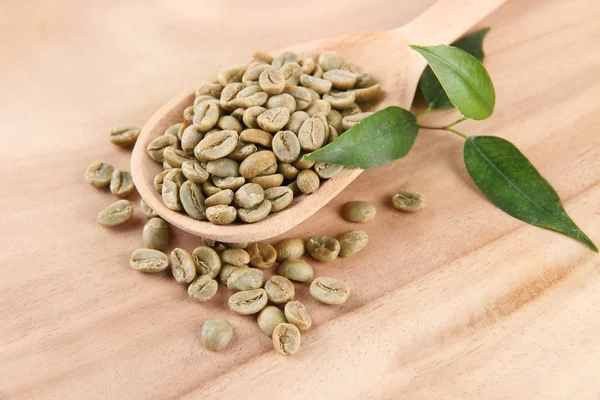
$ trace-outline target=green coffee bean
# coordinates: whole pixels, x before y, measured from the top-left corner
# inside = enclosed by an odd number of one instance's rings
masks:
[[[355,103],[356,99],[356,95],[354,91],[344,91],[342,92],[334,92],[328,93],[323,96],[323,100],[327,101],[333,109],[342,109],[350,107]]]
[[[132,176],[130,172],[118,169],[114,169],[114,170],[111,176],[110,185],[110,189],[113,194],[121,198],[129,196],[135,189],[135,187]]]
[[[227,111],[231,111],[235,110],[238,106],[236,99],[237,94],[243,89],[243,83],[230,83],[226,85],[221,93],[219,103],[222,109]]]
[[[350,287],[345,281],[328,277],[318,277],[310,284],[310,292],[311,296],[322,303],[330,305],[340,305],[347,301],[350,294]]]
[[[147,221],[143,228],[142,236],[143,242],[145,248],[160,250],[164,250],[167,248],[169,240],[169,232],[168,225],[162,218],[156,217]]]
[[[308,114],[306,112],[302,111],[295,111],[295,112],[291,114],[287,124],[286,123],[285,129],[290,130],[297,134],[299,131],[303,123],[309,118],[310,118]]]
[[[257,118],[257,122],[260,128],[268,132],[276,133],[280,130],[286,125],[289,120],[290,113],[288,109],[284,107],[277,107],[268,110],[260,114]]]
[[[298,133],[298,140],[300,145],[303,150],[309,151],[313,151],[318,149],[322,147],[324,143],[325,139],[325,128],[323,123],[320,119],[316,118],[308,118],[302,125]]]
[[[202,333],[201,335],[203,344],[206,349],[212,351],[220,351],[226,348],[230,341],[233,335],[233,328],[227,320],[223,318],[212,318],[205,321],[202,328]]]
[[[147,150],[147,154],[154,160],[158,162],[163,162],[164,160],[163,152],[165,148],[170,147],[174,147],[178,146],[179,139],[175,135],[165,134],[155,139],[148,145]]]
[[[275,263],[277,257],[277,253],[275,249],[272,245],[268,244],[260,243],[252,243],[247,248],[247,252],[250,258],[250,264],[255,267],[264,269],[269,268]]]
[[[349,129],[353,126],[359,123],[365,118],[373,114],[372,112],[360,112],[362,113],[358,113],[351,115],[345,116],[342,120],[342,125],[345,130]]]
[[[259,106],[253,106],[255,107],[250,107],[245,110],[242,120],[247,127],[254,129],[259,128],[257,121],[258,116],[259,116],[266,111],[266,108]]]
[[[306,110],[307,114],[312,117],[313,117],[318,113],[322,113],[326,115],[331,111],[331,107],[330,103],[324,100],[314,100],[311,104]]]
[[[340,111],[340,113],[342,117],[342,122],[344,117],[350,116],[362,113],[362,111],[360,107],[356,104],[355,104],[350,107],[344,109]],[[343,123],[342,124],[342,131],[346,129]]]
[[[302,170],[298,175],[296,182],[300,191],[305,194],[311,194],[317,190],[320,184],[320,181],[318,176],[314,171],[310,170]]]
[[[209,197],[205,201],[205,205],[208,207],[219,205],[229,205],[232,203],[234,196],[234,192],[230,189],[226,189],[220,191]]]
[[[209,179],[202,184],[202,188],[205,195],[209,197],[223,190],[224,189],[219,188],[214,185],[213,184],[211,180]]]
[[[226,158],[221,159],[213,160],[208,162],[207,165],[206,171],[214,176],[221,177],[236,177],[240,175],[238,171],[239,167],[239,163],[234,160]]]
[[[204,135],[200,129],[194,125],[190,125],[183,131],[181,141],[181,147],[183,151],[187,154],[192,155],[195,148],[199,142],[203,139]]]
[[[217,128],[221,129],[222,130],[232,130],[238,133],[239,134],[243,129],[243,127],[241,123],[235,118],[229,115],[225,115],[225,116],[220,117],[218,121],[217,122]]]
[[[122,147],[129,147],[134,145],[141,131],[140,127],[129,125],[125,125],[112,129],[110,132],[110,139],[112,143]]]
[[[273,138],[272,147],[274,153],[279,160],[286,163],[290,163],[295,161],[298,157],[300,153],[301,149],[299,140],[295,133],[290,130],[278,132]]]
[[[266,305],[268,301],[267,295],[264,289],[254,289],[252,290],[240,291],[231,296],[228,301],[228,305],[231,310],[241,315],[246,315],[255,314],[262,310]]]
[[[264,192],[263,188],[259,185],[255,183],[247,183],[241,187],[236,191],[234,199],[235,203],[238,207],[247,208],[251,208],[256,206],[264,200]]]
[[[230,276],[227,281],[227,285],[228,289],[232,290],[241,291],[247,290],[258,289],[262,287],[264,279],[263,271],[255,268],[241,267],[240,268],[232,272]]]
[[[294,195],[291,189],[287,187],[275,186],[265,190],[265,199],[271,201],[271,211],[272,213],[280,211],[288,207],[292,203]]]
[[[155,217],[159,217],[159,215],[143,200],[145,199],[141,199],[140,202],[140,207],[142,211],[142,212],[146,217],[150,219]]]
[[[294,195],[298,195],[302,193],[298,187],[297,182],[295,179],[293,182],[289,183],[286,187],[290,188],[290,189]]]
[[[242,208],[238,209],[238,217],[243,221],[247,223],[253,223],[262,220],[267,217],[271,210],[271,202],[268,200],[264,200],[258,205],[252,208]]]
[[[193,105],[185,108],[183,113],[184,121],[191,123],[192,119],[193,121],[194,111],[194,107]],[[178,134],[178,137],[181,141],[181,135]]]
[[[220,105],[214,102],[210,101],[205,101],[195,106],[194,111],[194,115],[192,121],[193,125],[202,132],[207,132],[212,129],[216,125],[220,115]]]
[[[222,284],[226,286],[229,278],[233,272],[244,267],[234,266],[230,264],[224,264],[221,268],[220,272],[219,273],[219,280]]]
[[[165,177],[162,186],[162,196],[163,202],[167,208],[172,210],[177,211],[182,209],[182,205],[180,199],[180,190],[182,183],[179,177],[182,176],[181,170],[177,169],[172,169]]]
[[[301,302],[297,301],[289,301],[285,306],[284,312],[286,318],[288,322],[296,326],[299,330],[304,331],[309,329],[312,325],[312,319],[308,311],[305,306]]]
[[[366,222],[370,221],[374,218],[376,214],[376,210],[375,206],[371,203],[367,201],[352,201],[344,204],[342,208],[342,215],[345,220],[352,222]]]
[[[354,89],[353,92],[355,95],[355,102],[365,102],[373,100],[377,98],[382,91],[382,87],[380,84],[376,84],[369,87]]]
[[[350,257],[352,256],[364,248],[368,243],[368,234],[361,230],[353,230],[343,234],[337,238],[340,244],[340,248],[339,257]]]
[[[298,59],[298,57],[295,53],[288,51],[284,51],[286,52],[283,52],[273,59],[272,63],[271,61],[272,66],[278,69],[282,68],[283,65],[290,63],[297,63]]]
[[[109,164],[102,162],[97,161],[93,163],[86,169],[85,174],[85,178],[88,183],[93,186],[99,188],[107,186],[110,184],[111,177],[114,170],[113,166]]]
[[[189,161],[187,154],[182,150],[177,149],[172,147],[169,147],[164,150],[163,155],[167,163],[172,167],[176,168],[180,168],[184,162]]]
[[[129,263],[131,267],[136,270],[148,273],[158,273],[167,269],[168,265],[168,257],[162,252],[157,250],[141,248],[134,251],[131,256]]]
[[[277,161],[275,164],[271,165],[272,166],[268,168],[263,171],[256,176],[259,177],[271,175],[277,173],[278,165]]]
[[[326,115],[326,119],[329,125],[333,126],[338,133],[344,132],[343,131],[342,120],[342,116],[339,111],[333,109]]]
[[[97,216],[97,221],[101,226],[111,227],[119,225],[127,221],[132,217],[133,213],[133,208],[131,204],[128,200],[119,200],[110,205],[101,211]]]
[[[212,176],[212,180],[215,186],[222,189],[227,189],[236,190],[245,184],[245,179],[242,177],[231,177],[221,178],[217,176]]]
[[[187,215],[197,220],[206,220],[206,211],[205,199],[201,189],[198,185],[190,180],[188,180],[181,185],[179,194],[180,198],[180,202]]]
[[[230,130],[224,130],[207,136],[201,140],[194,150],[194,154],[199,161],[210,161],[225,157],[235,149],[238,139],[238,135],[236,131]]]
[[[273,138],[271,134],[260,129],[247,129],[242,131],[239,138],[242,141],[246,143],[253,143],[259,145],[263,147],[270,148]]]
[[[256,145],[252,144],[245,143],[241,141],[237,142],[236,147],[232,153],[230,153],[228,157],[234,160],[238,161],[242,161],[250,155],[256,153],[257,149]]]
[[[365,70],[361,67],[355,64],[349,63],[344,63],[340,68],[340,69],[352,72],[357,76],[357,80],[356,85],[360,88],[365,88],[371,85],[371,79]]]
[[[395,209],[406,212],[416,212],[422,210],[425,206],[425,199],[423,195],[419,193],[410,191],[400,191],[392,197],[392,205]]]
[[[302,70],[304,74],[310,74],[313,72],[316,65],[313,58],[312,57],[308,57],[303,60],[300,61],[300,65],[302,66]]]
[[[250,261],[250,257],[248,253],[243,249],[225,249],[221,254],[221,259],[223,263],[225,263],[237,266],[242,266],[248,264]]]
[[[271,68],[265,68],[261,73],[259,77],[258,82],[263,91],[269,95],[276,95],[282,93],[285,87],[285,78],[282,72],[277,69]]]
[[[323,51],[318,58],[318,64],[322,67],[324,71],[327,71],[340,68],[344,63],[343,59],[337,52],[331,51]]]
[[[329,133],[329,137],[327,143],[331,143],[336,140],[339,136],[338,132],[337,131],[332,125],[328,125],[330,134]]]
[[[305,88],[296,86],[289,86],[284,89],[283,93],[290,94],[295,99],[296,103],[296,110],[303,110],[307,109],[312,101],[311,93]]]
[[[239,242],[237,243],[227,243],[225,244],[227,248],[236,249],[246,249],[249,245],[249,243],[247,242]]]
[[[219,97],[224,86],[218,83],[212,83],[210,84],[205,84],[196,89],[195,95],[198,97],[203,95],[207,95],[213,97]]]
[[[297,176],[299,172],[299,170],[291,164],[285,163],[280,163],[278,167],[278,171],[281,175],[282,174],[285,179],[292,180],[296,179]]]
[[[221,205],[217,205],[206,208],[206,213],[207,219],[212,223],[218,225],[225,225],[234,222],[237,216],[237,212],[235,208],[231,206]]]
[[[311,75],[318,78],[322,78],[323,76],[323,67],[322,69],[321,65],[317,64]]]
[[[192,107],[196,108],[198,105],[205,102],[214,103],[220,106],[218,98],[219,97],[221,92],[219,90],[219,94],[217,96],[205,95],[200,95],[195,97],[194,102]],[[222,88],[220,84],[219,87],[221,87]]]
[[[314,170],[320,178],[324,179],[328,179],[332,177],[342,170],[343,166],[335,164],[316,162],[314,166]]]
[[[278,268],[277,273],[279,275],[287,278],[294,281],[301,282],[308,282],[313,279],[313,270],[310,264],[302,260],[298,259],[287,259],[282,262]]]
[[[295,294],[294,286],[290,280],[282,276],[274,275],[270,279],[266,281],[264,288],[267,294],[269,301],[275,304],[284,304],[290,301],[294,298]]]
[[[313,236],[307,240],[305,245],[308,252],[314,259],[321,261],[331,261],[335,259],[338,255],[340,251],[340,244],[337,239],[327,236]]]
[[[297,86],[299,83],[299,79],[302,74],[302,69],[299,64],[295,63],[288,63],[281,67],[280,71],[281,71],[285,79],[286,86]]]
[[[264,150],[252,154],[245,158],[240,164],[239,171],[242,176],[247,179],[253,178],[277,162],[277,158],[273,152]]]
[[[248,67],[248,68],[242,77],[242,83],[248,87],[253,86],[259,85],[259,79],[263,72],[270,69],[274,70],[270,65],[259,62],[252,62]],[[266,90],[265,93],[270,94]],[[260,86],[259,89],[263,89]]]
[[[284,107],[288,109],[291,115],[296,109],[296,102],[294,97],[287,93],[283,93],[278,95],[270,97],[266,103],[265,108],[270,109],[281,107]]]
[[[330,81],[332,84],[333,88],[340,90],[345,90],[353,88],[356,82],[358,77],[352,72],[340,69],[332,69],[327,71],[323,75],[323,79]]]
[[[304,241],[299,238],[292,238],[288,239],[285,239],[275,244],[274,246],[277,253],[277,261],[282,262],[289,259],[300,259],[301,256],[304,255],[305,251]]]
[[[281,323],[273,330],[272,337],[274,348],[280,353],[284,355],[293,355],[299,350],[301,341],[301,333],[295,325],[288,323]]]
[[[230,115],[236,119],[237,120],[241,122],[243,118],[243,113],[244,115],[245,108],[240,107],[236,109],[235,109]]]
[[[319,94],[325,94],[330,92],[332,87],[332,83],[331,81],[305,74],[300,76],[300,82],[304,87],[309,88],[313,90]]]
[[[262,91],[261,87],[257,86],[248,86],[237,93],[236,98],[236,102],[239,107],[246,108],[256,106],[260,106],[264,105],[268,98],[268,94]]]
[[[154,181],[154,186],[159,193],[162,193],[162,189],[164,181],[165,176],[171,171],[169,170],[165,170],[155,176]]]
[[[205,302],[213,298],[217,291],[218,287],[218,282],[207,275],[203,275],[196,278],[188,287],[188,296],[199,302]]]
[[[192,258],[190,254],[186,250],[179,248],[175,248],[170,255],[172,275],[178,283],[189,283],[193,281],[196,276],[196,267]]]
[[[296,168],[300,170],[303,170],[310,169],[314,166],[315,162],[309,160],[305,160],[302,158],[303,154],[301,154],[297,161],[295,161],[292,165]]]
[[[198,276],[205,275],[209,276],[211,278],[216,278],[219,273],[221,269],[222,265],[220,258],[218,254],[213,248],[206,246],[201,246],[194,249],[191,255],[195,265],[196,271]]]
[[[328,142],[329,136],[329,124],[327,123],[326,114],[322,112],[320,112],[315,114],[311,117],[316,118],[318,118],[321,122],[323,125],[324,130],[324,134],[323,145],[324,145]]]
[[[181,167],[182,173],[184,177],[193,182],[198,183],[202,183],[206,181],[209,177],[209,173],[203,168],[202,168],[201,164],[196,161],[188,160],[183,163]]]
[[[263,63],[270,64],[273,62],[273,57],[269,54],[263,51],[254,51],[252,54],[250,62],[259,62]]]
[[[283,175],[279,174],[273,174],[266,176],[258,176],[250,179],[250,182],[260,185],[264,190],[271,188],[280,186],[283,182]]]
[[[273,332],[276,326],[282,323],[286,323],[287,321],[283,312],[278,308],[274,306],[267,306],[258,314],[257,321],[259,327],[267,336],[272,337]]]
[[[248,68],[248,64],[237,64],[222,68],[218,73],[217,79],[221,85],[225,86],[233,82],[242,82],[242,77]]]

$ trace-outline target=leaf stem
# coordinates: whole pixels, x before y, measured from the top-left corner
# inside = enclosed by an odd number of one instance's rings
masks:
[[[418,119],[425,116],[426,115],[430,112],[432,111],[432,107],[430,106],[424,110],[420,113],[416,115],[417,120]]]
[[[444,129],[446,130],[462,137],[465,139],[467,139],[469,138],[468,135],[466,135],[454,129],[448,127],[448,128]]]
[[[468,140],[468,136],[450,127],[461,121],[459,121],[450,125],[442,127],[433,127],[429,126],[419,125],[419,128],[433,130],[442,130],[451,132]]]
[[[461,118],[450,124],[445,126],[445,128],[449,128],[466,120],[468,118],[464,117],[462,118]]]

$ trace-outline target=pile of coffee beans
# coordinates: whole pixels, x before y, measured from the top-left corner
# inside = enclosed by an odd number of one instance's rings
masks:
[[[342,166],[304,160],[302,156],[331,142],[371,113],[362,111],[359,105],[377,98],[382,90],[381,85],[373,83],[368,74],[359,66],[345,62],[339,54],[324,50],[315,61],[312,57],[301,59],[293,52],[284,52],[274,58],[265,52],[255,52],[248,63],[229,66],[220,70],[215,83],[205,84],[197,89],[194,103],[184,110],[181,122],[170,127],[146,147],[148,156],[163,165],[163,171],[155,177],[155,187],[161,194],[165,206],[172,210],[186,213],[189,217],[221,225],[241,221],[247,223],[257,222],[289,206],[296,195],[314,193],[323,181],[332,177],[342,170]],[[126,126],[110,137],[126,142],[129,137]]]

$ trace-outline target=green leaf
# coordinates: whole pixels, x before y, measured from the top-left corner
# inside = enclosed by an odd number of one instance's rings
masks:
[[[557,231],[578,240],[594,251],[598,252],[596,246],[577,226],[568,215],[562,205],[559,196],[549,183],[540,174],[524,155],[511,143],[502,138],[490,136],[475,136],[467,139],[464,148],[464,158],[467,170],[477,186],[494,204],[510,215],[527,223]]]
[[[377,167],[393,161],[406,155],[414,143],[419,128],[415,116],[407,110],[395,106],[391,106],[374,113],[352,127],[333,142],[305,156],[306,160],[319,161],[363,169]]]
[[[427,66],[420,78],[418,86],[429,107],[433,109],[445,109],[454,108],[454,106],[446,94],[442,86],[430,66]],[[465,50],[482,62],[484,58],[483,46],[483,40],[491,28],[483,28],[464,37],[453,43],[452,46]]]
[[[487,119],[493,112],[495,104],[495,91],[491,79],[482,63],[476,58],[465,51],[452,46],[417,46],[411,45],[410,47],[424,56],[443,87],[450,100],[465,117],[477,120]]]

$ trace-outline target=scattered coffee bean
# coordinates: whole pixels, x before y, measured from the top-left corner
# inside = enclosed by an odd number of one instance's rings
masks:
[[[171,263],[172,274],[175,279],[178,283],[189,283],[193,281],[196,276],[196,267],[192,258],[190,254],[186,250],[179,248],[175,248],[171,253],[170,257]]]
[[[312,297],[324,304],[333,305],[341,305],[348,299],[350,292],[349,286],[345,281],[328,277],[318,277],[310,284],[310,293]]]
[[[148,220],[144,226],[142,234],[144,247],[151,249],[161,250],[161,251],[166,249],[168,245],[169,239],[169,232],[168,225],[162,218],[156,217]]]
[[[207,275],[201,275],[192,282],[188,287],[188,296],[199,302],[205,302],[213,298],[216,293],[218,289],[218,282]]]
[[[342,208],[342,215],[345,220],[352,222],[366,222],[370,221],[374,218],[376,214],[376,210],[375,206],[371,203],[367,201],[351,201],[344,204]]]
[[[112,129],[110,132],[110,139],[112,143],[122,147],[129,147],[134,145],[141,131],[140,127],[129,125],[125,125]]]
[[[196,274],[199,276],[206,275],[212,278],[216,278],[221,270],[222,265],[221,260],[217,252],[213,249],[207,246],[201,246],[194,249],[191,255],[196,269]]]
[[[108,186],[110,183],[112,174],[114,170],[113,166],[109,164],[102,162],[94,162],[86,169],[85,176],[86,181],[91,185],[99,188]]]
[[[274,348],[280,353],[284,355],[293,355],[299,350],[301,341],[301,333],[295,325],[288,323],[281,323],[273,330],[272,337]]]
[[[227,281],[227,285],[228,289],[239,291],[258,289],[263,286],[264,278],[263,271],[256,268],[240,267],[240,268],[232,272]]]
[[[311,256],[315,259],[321,261],[330,261],[334,260],[338,256],[340,249],[340,244],[337,239],[327,236],[313,236],[307,240],[306,245],[306,249]]]
[[[259,327],[267,336],[272,337],[273,331],[279,324],[287,322],[283,311],[278,308],[274,306],[267,306],[258,314],[257,321]]]
[[[288,322],[295,325],[299,330],[304,331],[309,329],[312,325],[312,319],[308,311],[305,306],[301,302],[297,301],[289,301],[285,306],[284,312],[286,318]]]
[[[291,238],[289,239],[285,239],[275,244],[274,246],[277,253],[277,261],[280,262],[290,259],[299,259],[305,252],[304,240],[297,238]]]
[[[223,263],[232,264],[232,265],[241,266],[248,264],[250,261],[250,256],[246,250],[242,249],[227,249],[222,252],[220,256]]]
[[[136,250],[133,252],[129,261],[131,268],[148,273],[158,273],[167,269],[169,263],[167,255],[160,251],[152,249],[141,248]]]
[[[132,217],[133,213],[133,208],[131,204],[128,200],[120,200],[107,207],[98,214],[97,218],[97,222],[102,226],[111,227],[119,225],[127,221]]]
[[[287,259],[280,264],[277,271],[278,275],[282,276],[294,281],[301,282],[310,282],[313,278],[313,270],[310,264],[300,259]]]
[[[202,331],[201,335],[203,344],[206,349],[212,351],[220,351],[226,348],[231,340],[233,335],[233,327],[225,318],[212,318],[207,320],[206,320],[202,327]]]
[[[284,304],[292,300],[295,295],[295,291],[293,283],[289,279],[282,276],[275,275],[265,282],[264,288],[267,294],[269,301],[275,304]]]
[[[130,172],[118,169],[115,169],[111,175],[110,184],[110,189],[113,194],[119,197],[127,197],[135,190],[135,186]]]
[[[343,234],[337,238],[340,244],[340,249],[339,256],[344,258],[352,256],[364,248],[368,243],[369,239],[367,233],[361,230],[353,230]]]
[[[231,310],[239,314],[244,315],[255,314],[261,311],[266,305],[268,301],[267,295],[264,289],[254,289],[252,290],[247,290],[238,292],[234,294],[229,298],[228,305]]]
[[[425,199],[423,195],[419,193],[410,191],[400,191],[392,197],[392,205],[395,209],[406,212],[416,212],[422,210],[425,206]]]
[[[250,264],[255,267],[264,269],[269,268],[275,263],[277,257],[277,253],[275,249],[272,245],[264,243],[253,243],[247,246],[247,252],[250,258]]]

